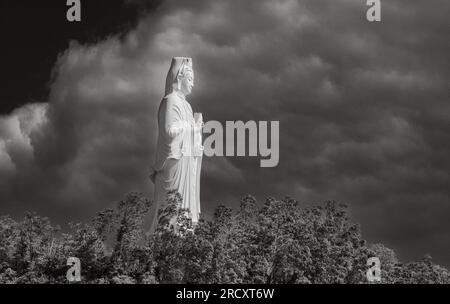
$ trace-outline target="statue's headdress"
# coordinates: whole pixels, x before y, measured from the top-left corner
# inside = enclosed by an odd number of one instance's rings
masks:
[[[188,57],[173,57],[172,60],[170,68],[168,72],[166,80],[165,95],[172,93],[174,84],[178,84],[178,82],[177,77],[180,75],[184,75],[188,70],[192,71],[192,59]]]

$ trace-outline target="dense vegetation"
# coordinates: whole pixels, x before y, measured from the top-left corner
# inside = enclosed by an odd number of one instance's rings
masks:
[[[143,223],[151,202],[139,193],[129,193],[116,209],[103,210],[89,223],[71,225],[71,233],[63,232],[51,225],[48,219],[29,213],[20,223],[7,216],[0,217],[0,283],[67,283],[66,274],[69,267],[66,263],[68,257],[78,257],[82,264],[82,283],[366,283],[367,259],[374,256],[381,258],[381,283],[450,283],[450,271],[434,264],[429,256],[418,262],[404,264],[399,261],[393,251],[380,244],[368,245],[362,238],[359,226],[349,221],[345,207],[334,202],[327,202],[318,206],[308,207],[288,198],[281,200],[269,198],[261,207],[251,195],[241,199],[239,210],[234,211],[224,206],[216,208],[212,221],[202,221],[194,228],[183,210],[179,209],[181,198],[177,193],[171,193],[155,235],[146,235],[143,230]],[[176,228],[170,224],[175,215],[177,219]]]

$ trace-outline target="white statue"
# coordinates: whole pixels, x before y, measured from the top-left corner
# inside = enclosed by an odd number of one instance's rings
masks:
[[[176,190],[181,194],[183,200],[181,208],[188,209],[194,226],[198,221],[200,214],[200,174],[203,151],[202,140],[202,132],[203,122],[201,113],[193,113],[191,106],[185,97],[191,93],[194,83],[194,75],[191,58],[181,57],[173,57],[166,81],[165,95],[161,102],[158,112],[158,138],[155,163],[150,177],[155,185],[154,201],[150,211],[150,233],[153,233],[159,220],[157,211],[166,204],[167,191]]]

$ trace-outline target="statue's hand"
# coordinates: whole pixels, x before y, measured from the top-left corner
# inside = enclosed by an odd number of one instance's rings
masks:
[[[194,125],[194,130],[198,132],[201,132],[204,126],[204,125],[203,121],[199,121],[201,122],[195,122]]]
[[[195,120],[194,126],[194,130],[197,131],[201,131],[203,129],[204,125],[202,114],[203,113],[194,113],[194,122]]]

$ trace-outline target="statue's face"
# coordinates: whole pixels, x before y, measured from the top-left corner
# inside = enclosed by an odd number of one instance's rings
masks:
[[[191,94],[192,90],[192,89],[194,86],[194,74],[192,70],[189,70],[185,72],[184,77],[181,77],[180,82],[181,80],[180,86],[180,90],[186,95],[187,95]]]

